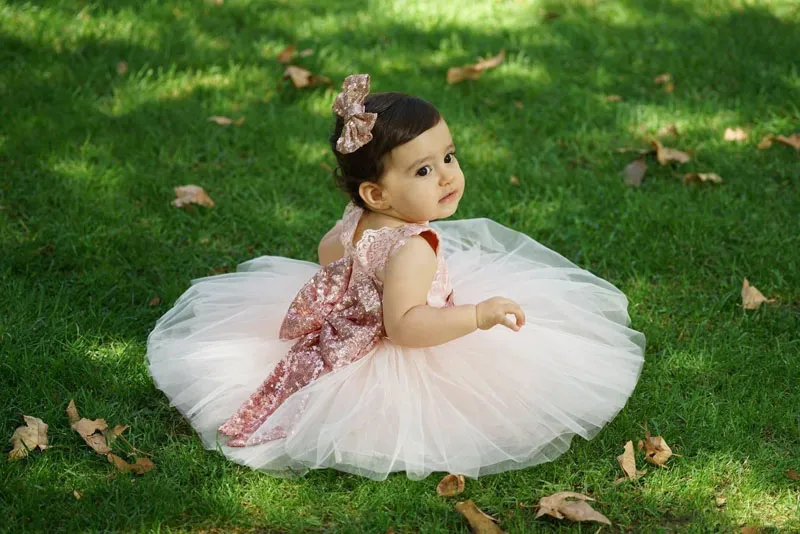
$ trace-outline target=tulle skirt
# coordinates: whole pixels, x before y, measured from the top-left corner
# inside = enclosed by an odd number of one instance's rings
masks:
[[[216,449],[235,462],[279,476],[299,476],[314,468],[332,468],[379,480],[401,470],[416,481],[436,471],[476,477],[551,461],[567,450],[574,435],[589,439],[621,410],[634,389],[643,363],[645,336],[629,328],[626,297],[611,284],[582,269],[527,236],[485,218],[432,223],[440,234],[457,304],[475,303],[493,296],[505,296],[521,304],[528,322],[518,333],[499,325],[434,347],[418,349],[399,347],[384,339],[358,362],[317,379],[287,399],[263,424],[254,437],[283,425],[288,437],[243,448],[226,447],[217,430],[263,382],[294,343],[277,338],[281,322],[296,293],[319,269],[319,264],[268,255],[241,264],[237,272],[198,279],[158,321],[148,340],[149,370],[157,386],[193,426],[208,449]]]

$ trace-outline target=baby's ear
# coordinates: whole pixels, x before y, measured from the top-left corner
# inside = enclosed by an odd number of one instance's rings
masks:
[[[389,199],[381,186],[373,182],[362,182],[359,187],[359,195],[368,207],[372,210],[379,211],[387,209],[390,207]]]

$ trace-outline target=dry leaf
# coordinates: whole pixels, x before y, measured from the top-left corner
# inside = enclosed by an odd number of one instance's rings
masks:
[[[108,445],[105,433],[108,427],[104,419],[91,420],[83,418],[73,423],[71,426],[97,454],[107,454],[112,450]]]
[[[715,502],[718,508],[719,507],[724,507],[727,503],[727,498],[724,496],[720,495],[715,498]]]
[[[225,116],[209,116],[207,121],[215,123],[222,126],[234,125],[239,126],[243,124],[245,120],[245,116],[235,120],[229,118]]]
[[[763,530],[759,527],[747,526],[743,526],[745,527],[741,527],[740,534],[759,534],[763,532]]]
[[[796,150],[800,150],[800,134],[794,133],[788,137],[781,135],[774,136],[774,140],[782,143],[792,147]]]
[[[620,102],[623,100],[621,96],[616,94],[610,94],[612,95],[608,95],[605,99],[606,102]]]
[[[520,181],[518,177],[514,175],[513,175],[509,178],[509,182],[513,185],[519,185],[520,183]]]
[[[132,472],[140,475],[152,470],[156,467],[154,463],[146,458],[137,458],[134,464],[129,464],[123,459],[112,453],[107,454],[108,459],[120,472]]]
[[[618,478],[615,482],[618,484],[626,480],[635,480],[646,473],[636,469],[635,460],[635,455],[633,447],[633,442],[629,440],[625,445],[623,454],[616,457],[620,466],[625,474],[625,477]]]
[[[792,469],[788,469],[785,474],[788,478],[792,480],[800,480],[800,472],[797,471]]]
[[[73,494],[75,498],[79,500],[80,499],[82,498],[82,493],[81,493],[77,490],[73,490]]]
[[[586,501],[593,501],[594,499],[579,493],[571,492],[559,492],[546,497],[541,498],[538,504],[539,509],[535,517],[537,519],[544,515],[548,515],[560,519],[567,519],[578,522],[585,521],[593,521],[610,525],[612,524],[606,517],[593,509]]]
[[[766,298],[755,286],[751,286],[747,278],[744,278],[743,285],[741,292],[743,309],[754,310],[759,309],[762,303],[774,302],[776,300]]]
[[[75,405],[74,400],[71,400],[68,405],[66,411],[70,424],[77,422],[80,418],[77,409]]]
[[[658,162],[662,165],[672,162],[683,163],[690,161],[690,156],[684,152],[670,148],[665,147],[657,140],[653,139],[651,143],[655,149]]]
[[[479,78],[483,71],[497,66],[503,62],[505,55],[505,50],[501,50],[500,54],[487,59],[482,59],[477,63],[460,67],[452,67],[448,69],[446,77],[447,83],[452,84],[468,79],[474,80]]]
[[[763,150],[768,148],[772,146],[774,136],[770,134],[763,137],[757,146],[758,150]]]
[[[308,87],[331,83],[329,78],[320,75],[316,75],[309,71],[303,68],[291,65],[288,65],[281,79],[290,79],[292,82],[295,88],[299,88]]]
[[[224,1],[225,0],[205,0],[206,3],[210,5],[214,5],[218,6],[223,5]]]
[[[48,429],[48,425],[39,418],[23,415],[26,426],[21,426],[16,429],[10,439],[12,445],[12,449],[8,455],[8,460],[19,460],[27,456],[29,451],[32,451],[38,447],[41,451],[47,448],[48,438],[47,433]]]
[[[739,142],[747,140],[748,136],[742,128],[738,127],[736,128],[726,128],[723,138],[725,141],[734,142]]]
[[[674,89],[674,84],[670,73],[664,73],[654,78],[654,83],[658,85],[663,85],[666,92],[668,93],[672,93]]]
[[[128,71],[128,66],[127,62],[123,61],[119,61],[117,64],[116,69],[118,73],[120,76],[124,76]]]
[[[283,63],[288,63],[292,58],[294,54],[297,46],[293,44],[288,46],[279,53],[276,58],[278,62]]]
[[[456,504],[455,509],[458,513],[462,514],[468,522],[471,529],[475,534],[503,534],[503,532],[497,525],[495,519],[481,511],[472,500],[467,500]]]
[[[643,447],[645,451],[645,460],[655,465],[665,467],[665,462],[673,455],[672,451],[661,436],[652,437],[647,429],[645,429],[645,440],[640,440],[637,447],[641,450]]]
[[[202,187],[195,185],[186,185],[173,188],[177,198],[172,201],[173,205],[180,208],[190,204],[198,204],[203,206],[212,207],[216,204],[214,202],[207,194]]]
[[[672,136],[680,136],[677,126],[673,123],[671,123],[665,126],[664,126],[659,129],[657,134],[659,137]]]
[[[157,295],[153,297],[149,301],[148,305],[151,307],[158,306],[161,302],[161,298]]]
[[[723,183],[723,179],[719,175],[715,173],[686,173],[683,178],[684,183],[690,184],[693,183],[711,183],[716,184]]]
[[[625,183],[634,187],[638,187],[641,186],[647,168],[646,163],[644,158],[640,158],[630,163],[624,168],[623,173],[625,177]]]
[[[445,497],[449,497],[454,496],[463,492],[465,487],[465,479],[463,475],[448,474],[438,483],[436,490],[438,495]]]
[[[518,109],[523,109],[524,107],[523,103],[520,101],[514,101],[514,106]]]

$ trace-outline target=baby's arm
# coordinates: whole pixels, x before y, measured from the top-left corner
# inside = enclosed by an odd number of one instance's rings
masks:
[[[414,348],[420,348],[442,344],[475,331],[478,327],[476,315],[476,306],[472,304],[445,308],[427,306],[427,296],[437,268],[437,258],[430,244],[422,236],[412,236],[389,260],[384,273],[383,310],[384,325],[388,339],[396,345]]]
[[[344,248],[340,239],[342,228],[341,220],[322,238],[318,248],[319,263],[323,266],[341,259],[344,255]]]

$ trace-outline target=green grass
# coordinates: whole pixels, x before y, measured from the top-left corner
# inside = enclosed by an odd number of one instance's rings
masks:
[[[13,464],[0,459],[0,529],[7,531],[243,531],[296,532],[467,532],[465,521],[434,491],[439,475],[414,483],[401,474],[379,483],[326,469],[296,481],[273,479],[204,450],[190,428],[148,379],[144,342],[155,321],[195,278],[265,253],[314,260],[317,241],[341,213],[345,201],[320,163],[334,164],[326,143],[335,89],[295,90],[278,82],[283,70],[273,57],[291,42],[316,53],[298,62],[337,84],[350,72],[371,72],[374,90],[401,90],[430,99],[449,121],[470,188],[457,217],[490,217],[535,238],[620,287],[630,297],[633,326],[648,336],[645,371],[626,409],[592,442],[577,440],[568,454],[549,464],[468,481],[466,494],[511,532],[557,531],[596,532],[596,526],[534,519],[530,506],[552,491],[577,490],[597,497],[596,507],[624,531],[735,532],[741,524],[800,530],[800,484],[783,473],[800,465],[800,157],[786,145],[757,151],[756,142],[767,133],[789,134],[800,129],[800,7],[791,0],[475,1],[408,1],[227,0],[220,6],[199,1],[111,0],[0,1],[0,439],[7,440],[25,413],[48,421],[53,448]],[[139,478],[117,474],[70,430],[64,410],[71,397],[86,416],[131,425],[129,440],[152,454],[158,469]],[[615,148],[645,146],[645,137],[670,123],[677,123],[681,137],[663,139],[668,146],[693,152],[693,160],[677,169],[652,164],[641,189],[626,188],[618,172],[634,157]],[[634,483],[614,485],[624,441],[641,438],[645,422],[682,456]],[[445,70],[506,48],[507,62],[475,81],[447,87]],[[172,186],[200,183],[218,203],[214,209],[179,210],[171,206]],[[739,293],[744,276],[776,302],[749,313],[741,308]],[[726,183],[713,187],[684,186],[677,177],[687,171],[718,172]],[[205,121],[210,114],[246,118],[244,125],[224,128]],[[721,135],[728,126],[748,129],[747,143],[725,143]],[[670,95],[652,81],[663,72],[672,73],[676,89]],[[126,75],[116,73],[119,61],[128,62]],[[608,94],[619,94],[623,102],[605,102]]]

